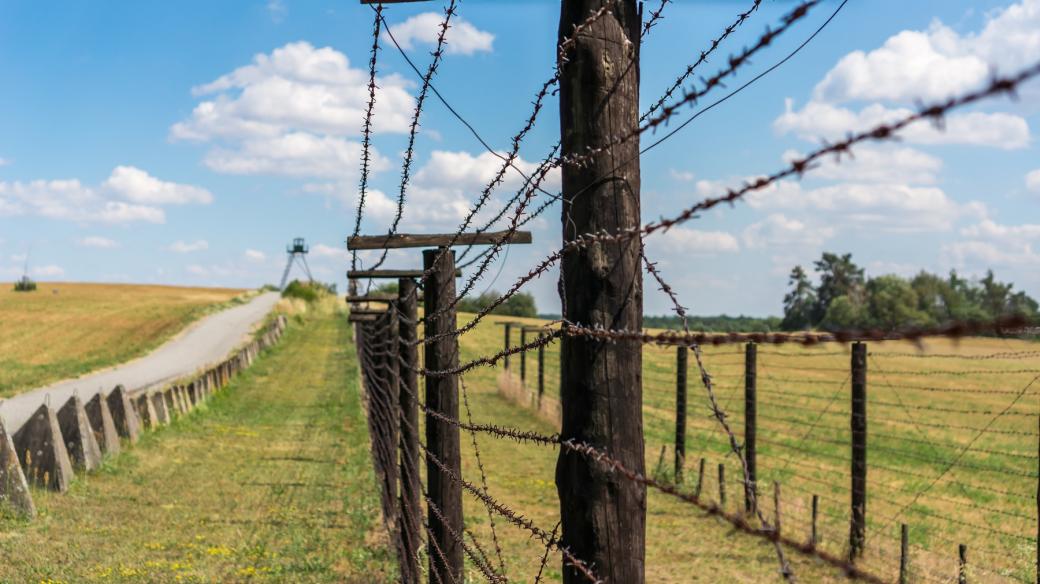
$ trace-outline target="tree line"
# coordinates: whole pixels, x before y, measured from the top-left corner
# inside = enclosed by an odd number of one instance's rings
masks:
[[[798,265],[791,270],[788,283],[789,288],[783,300],[784,314],[780,326],[784,330],[873,328],[890,329],[905,327],[938,325],[949,321],[990,320],[1009,314],[1020,314],[1032,319],[1038,316],[1038,302],[1022,291],[1013,291],[1013,284],[998,281],[990,269],[984,277],[975,280],[962,277],[953,270],[945,277],[923,271],[909,278],[891,274],[867,278],[864,269],[853,262],[852,255],[826,252],[812,265],[819,283],[814,285],[805,269]]]

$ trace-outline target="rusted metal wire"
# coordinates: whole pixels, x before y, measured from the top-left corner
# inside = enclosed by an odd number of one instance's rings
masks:
[[[467,529],[466,533],[474,543],[480,553],[475,553],[471,547],[467,545],[463,536],[450,527],[449,523],[427,492],[423,489],[423,494],[429,509],[439,520],[449,534],[462,548],[464,552],[489,582],[505,584],[509,580],[503,575],[495,571],[485,553],[480,549],[474,536]]]
[[[469,431],[476,461],[480,475],[481,481],[481,485],[485,493],[489,492],[486,472],[483,463],[475,431],[470,429]],[[493,513],[489,510],[487,510],[494,548],[499,564],[499,570],[504,573],[505,569],[502,552],[497,535],[496,527]],[[468,424],[472,426],[472,414],[468,399],[468,394],[464,379],[460,376],[459,381]]]
[[[376,87],[377,60],[379,49],[379,38],[381,27],[381,15],[383,7],[380,3],[375,8],[375,15],[373,27],[373,41],[369,63],[369,78],[368,87],[369,97],[366,108],[362,131],[363,135],[362,143],[363,147],[360,184],[359,189],[359,197],[353,234],[355,237],[359,234],[366,199],[371,159],[371,137],[374,107],[376,102]],[[352,253],[351,270],[357,269],[357,253],[355,249]]]

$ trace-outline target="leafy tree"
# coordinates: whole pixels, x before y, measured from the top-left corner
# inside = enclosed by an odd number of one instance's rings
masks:
[[[886,329],[893,329],[906,326],[920,326],[928,323],[930,319],[929,314],[919,309],[919,297],[909,281],[895,275],[885,275],[869,280],[866,286],[867,298],[867,319],[870,325]]]
[[[832,301],[841,296],[848,296],[850,302],[861,303],[864,283],[864,270],[856,265],[851,258],[851,253],[840,255],[824,252],[820,260],[814,262],[814,269],[820,276],[820,284],[816,291],[817,301],[813,312],[814,322],[819,322],[824,319]]]
[[[817,300],[816,293],[804,269],[800,266],[795,266],[791,272],[788,283],[790,290],[784,297],[784,316],[780,327],[784,330],[804,330],[810,328],[814,323],[814,310]]]
[[[503,303],[492,310],[492,314],[525,317],[537,317],[537,309],[533,295],[526,293],[516,293]],[[480,312],[492,304],[499,298],[500,294],[495,291],[487,291],[474,298],[466,297],[460,300],[456,307],[459,312]]]
[[[835,298],[829,303],[826,313],[821,323],[821,327],[827,330],[835,330],[859,328],[865,325],[864,311],[860,303],[855,301],[847,295],[843,295]]]

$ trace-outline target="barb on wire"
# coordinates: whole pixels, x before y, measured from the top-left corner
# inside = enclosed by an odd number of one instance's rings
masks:
[[[495,571],[486,554],[480,547],[476,539],[470,531],[464,527],[465,532],[474,543],[479,553],[474,552],[465,542],[465,538],[454,530],[439,508],[423,488],[422,492],[430,511],[436,516],[450,536],[455,540],[488,581],[495,583],[504,583],[509,582],[505,576]]]
[[[666,6],[671,0],[661,0],[658,8],[652,11],[649,18],[644,22],[641,34],[641,38],[647,36],[652,28],[663,18],[663,13]]]
[[[480,475],[481,481],[481,485],[485,493],[489,492],[486,472],[482,460],[475,430],[469,430],[476,461]],[[500,571],[504,573],[505,569],[502,552],[497,535],[496,527],[493,513],[488,509],[488,515],[491,532]],[[468,424],[472,425],[472,414],[468,399],[468,394],[464,379],[460,376],[459,381]]]

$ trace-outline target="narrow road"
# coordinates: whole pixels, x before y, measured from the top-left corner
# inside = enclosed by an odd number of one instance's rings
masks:
[[[248,303],[225,310],[204,318],[148,355],[127,363],[23,393],[0,402],[0,415],[8,432],[14,433],[50,395],[51,406],[58,410],[76,391],[85,403],[100,391],[106,394],[120,383],[131,392],[141,390],[179,378],[218,362],[245,340],[254,327],[264,319],[281,297],[274,291],[256,296]]]

